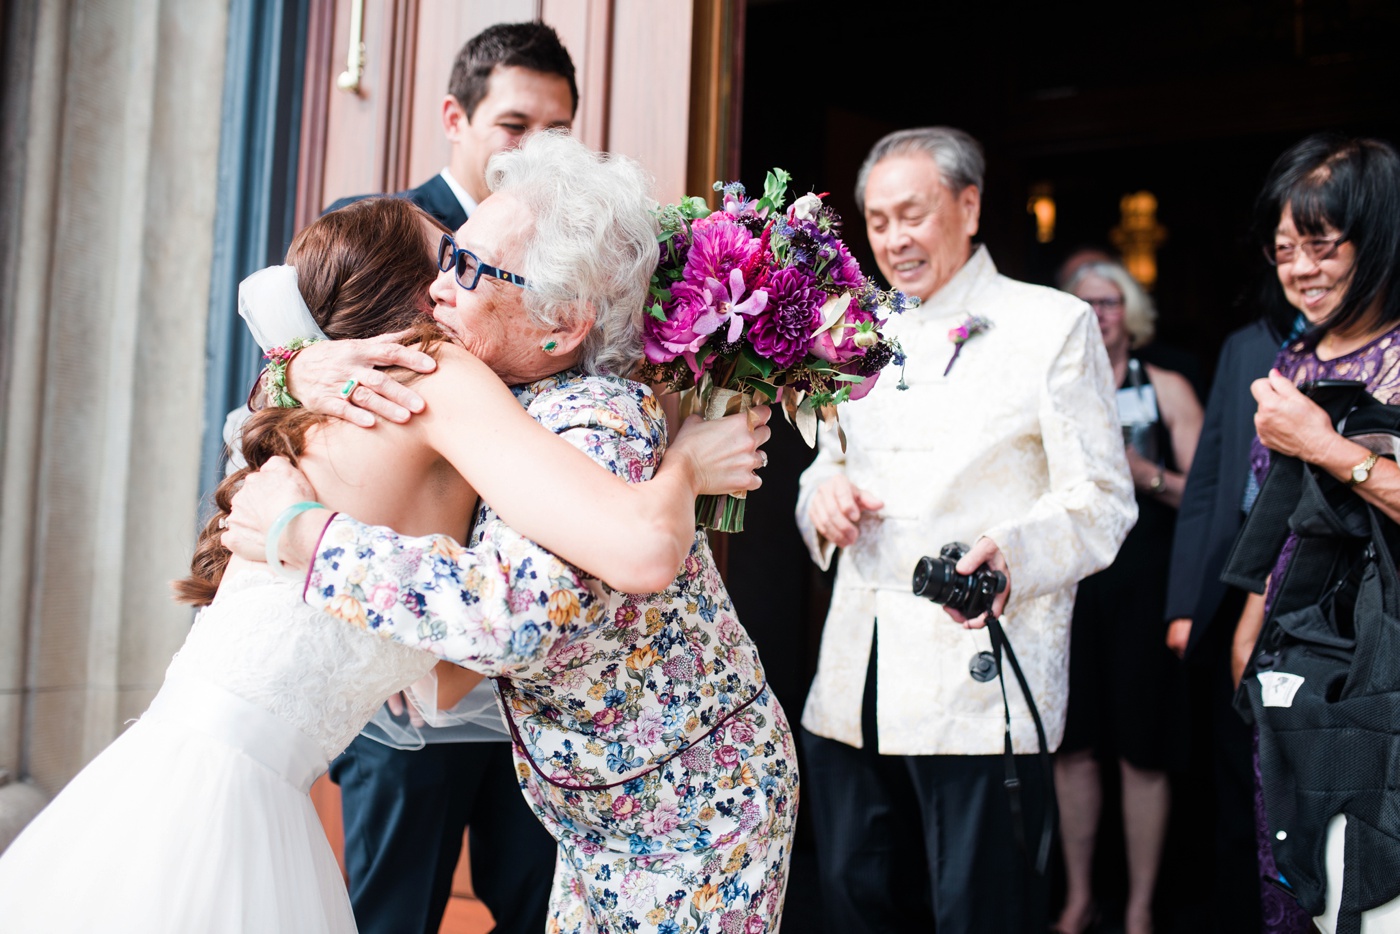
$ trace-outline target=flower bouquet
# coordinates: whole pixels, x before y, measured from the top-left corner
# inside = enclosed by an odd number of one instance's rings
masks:
[[[707,420],[742,411],[762,402],[776,402],[810,446],[815,443],[817,419],[836,420],[836,405],[868,394],[886,364],[904,362],[897,342],[880,333],[887,317],[917,303],[896,291],[881,291],[862,271],[840,238],[840,219],[818,196],[809,192],[784,209],[789,173],[777,168],[767,175],[762,197],[750,201],[742,183],[715,184],[722,195],[722,209],[712,212],[703,199],[695,196],[659,209],[660,253],[644,327],[646,360],[641,376],[684,392],[681,415],[698,410]],[[699,498],[696,519],[703,527],[726,531],[742,531],[745,499],[743,493]]]

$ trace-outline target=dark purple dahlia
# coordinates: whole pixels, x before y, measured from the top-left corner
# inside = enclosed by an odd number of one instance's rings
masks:
[[[748,335],[756,351],[782,368],[790,367],[804,358],[812,344],[813,333],[820,324],[820,310],[827,296],[817,286],[815,279],[798,268],[787,268],[774,272],[764,287],[769,296],[766,308],[755,318]]]

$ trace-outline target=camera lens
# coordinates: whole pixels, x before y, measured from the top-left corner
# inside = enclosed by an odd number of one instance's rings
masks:
[[[958,577],[954,562],[941,558],[921,557],[913,573],[912,588],[915,595],[922,596],[940,604],[946,603],[955,588],[952,586]]]

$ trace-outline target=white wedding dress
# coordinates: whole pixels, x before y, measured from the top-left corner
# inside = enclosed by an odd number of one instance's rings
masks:
[[[236,934],[354,932],[355,926],[342,877],[307,793],[312,783],[365,725],[386,697],[426,675],[436,660],[311,609],[301,601],[301,585],[258,569],[232,575],[213,604],[201,611],[148,711],[84,769],[0,857],[0,930],[8,934]]]

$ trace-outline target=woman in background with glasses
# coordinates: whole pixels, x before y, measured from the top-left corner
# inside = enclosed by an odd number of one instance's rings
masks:
[[[1282,349],[1268,378],[1255,381],[1252,390],[1258,406],[1252,464],[1256,479],[1262,484],[1272,452],[1300,459],[1352,485],[1352,491],[1392,521],[1400,521],[1400,467],[1337,433],[1326,413],[1295,387],[1308,380],[1358,380],[1381,403],[1400,403],[1400,290],[1395,279],[1400,260],[1400,158],[1390,144],[1373,139],[1347,139],[1318,135],[1293,146],[1276,161],[1256,205],[1256,223],[1264,238],[1264,256],[1274,269],[1265,286],[1264,302],[1301,311],[1310,328]],[[1307,932],[1311,923],[1298,904],[1271,880],[1279,880],[1264,813],[1262,788],[1256,788],[1256,818],[1261,862],[1264,927],[1267,932]],[[1251,655],[1273,595],[1250,594],[1235,634],[1233,672],[1237,684]],[[1329,838],[1327,916],[1317,919],[1325,931],[1333,930],[1341,884],[1340,830],[1334,829]],[[1366,914],[1362,932],[1400,931],[1400,909],[1393,903]],[[1271,581],[1281,580],[1294,540],[1291,535],[1275,563]]]
[[[1066,903],[1054,929],[1065,934],[1081,934],[1094,920],[1098,910],[1092,889],[1093,859],[1102,801],[1101,762],[1119,763],[1129,883],[1125,911],[1127,934],[1152,932],[1152,900],[1167,823],[1170,798],[1167,770],[1178,766],[1183,743],[1179,663],[1162,642],[1168,563],[1176,514],[1202,425],[1203,411],[1186,377],[1146,363],[1133,354],[1153,338],[1156,313],[1148,296],[1120,263],[1093,261],[1076,268],[1064,287],[1093,307],[1118,387],[1117,400],[1140,517],[1110,567],[1080,583],[1071,628],[1070,683],[1066,732],[1056,760],[1056,785],[1066,866]]]

